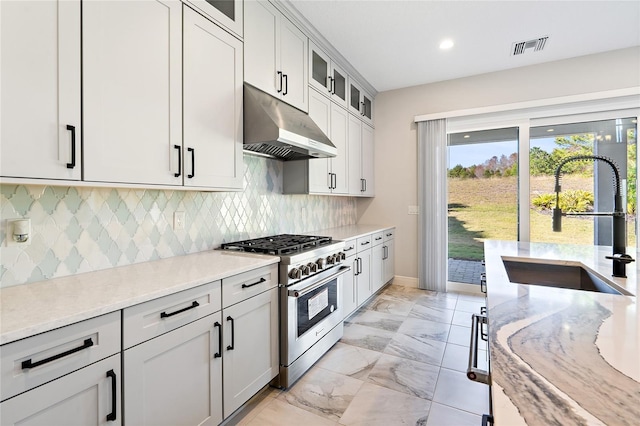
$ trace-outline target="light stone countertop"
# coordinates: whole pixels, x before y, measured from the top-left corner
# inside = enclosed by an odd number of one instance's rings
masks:
[[[47,331],[201,285],[279,262],[280,258],[275,256],[213,250],[152,261],[4,288],[0,289],[0,345]]]
[[[350,225],[339,227],[323,229],[310,232],[306,234],[322,236],[330,236],[335,240],[347,240],[360,237],[377,232],[383,231],[383,230],[395,228],[395,226],[371,225],[359,225]]]
[[[611,247],[498,241],[485,241],[485,250],[493,411],[496,426],[563,424],[568,425],[636,425],[640,415],[640,298],[551,287],[509,283],[501,256],[579,262],[636,296],[639,274],[638,253],[634,248],[627,251],[637,262],[627,265],[627,279],[611,277],[612,263],[604,257],[612,253]]]

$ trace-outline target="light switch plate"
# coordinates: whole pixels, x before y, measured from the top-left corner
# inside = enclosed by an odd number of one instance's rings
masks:
[[[408,208],[408,214],[411,215],[417,215],[419,214],[419,210],[418,206],[413,205],[409,205]]]

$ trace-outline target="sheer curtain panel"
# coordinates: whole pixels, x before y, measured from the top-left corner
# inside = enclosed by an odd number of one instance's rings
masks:
[[[419,287],[425,289],[446,292],[447,274],[447,200],[446,195],[447,173],[447,146],[446,119],[438,119],[418,122],[418,203],[419,207],[418,224],[418,271]]]

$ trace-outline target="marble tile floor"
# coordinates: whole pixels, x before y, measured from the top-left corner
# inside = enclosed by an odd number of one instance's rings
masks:
[[[264,391],[229,423],[247,426],[278,425],[306,426],[323,425],[393,425],[460,426],[481,424],[481,415],[488,412],[489,386],[469,381],[466,377],[471,317],[471,312],[478,312],[484,301],[483,296],[459,293],[438,293],[394,285],[390,285],[346,321],[343,338],[312,367],[301,379],[287,390],[271,388]],[[486,350],[479,357],[485,364],[478,367],[486,368]]]

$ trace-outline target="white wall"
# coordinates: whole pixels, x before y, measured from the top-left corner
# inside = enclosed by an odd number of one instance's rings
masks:
[[[630,48],[548,63],[379,93],[375,99],[375,132],[376,198],[358,200],[358,223],[365,224],[380,223],[396,225],[396,275],[417,278],[417,216],[407,215],[407,206],[417,204],[417,133],[414,117],[418,115],[573,95],[640,86],[640,47]]]

